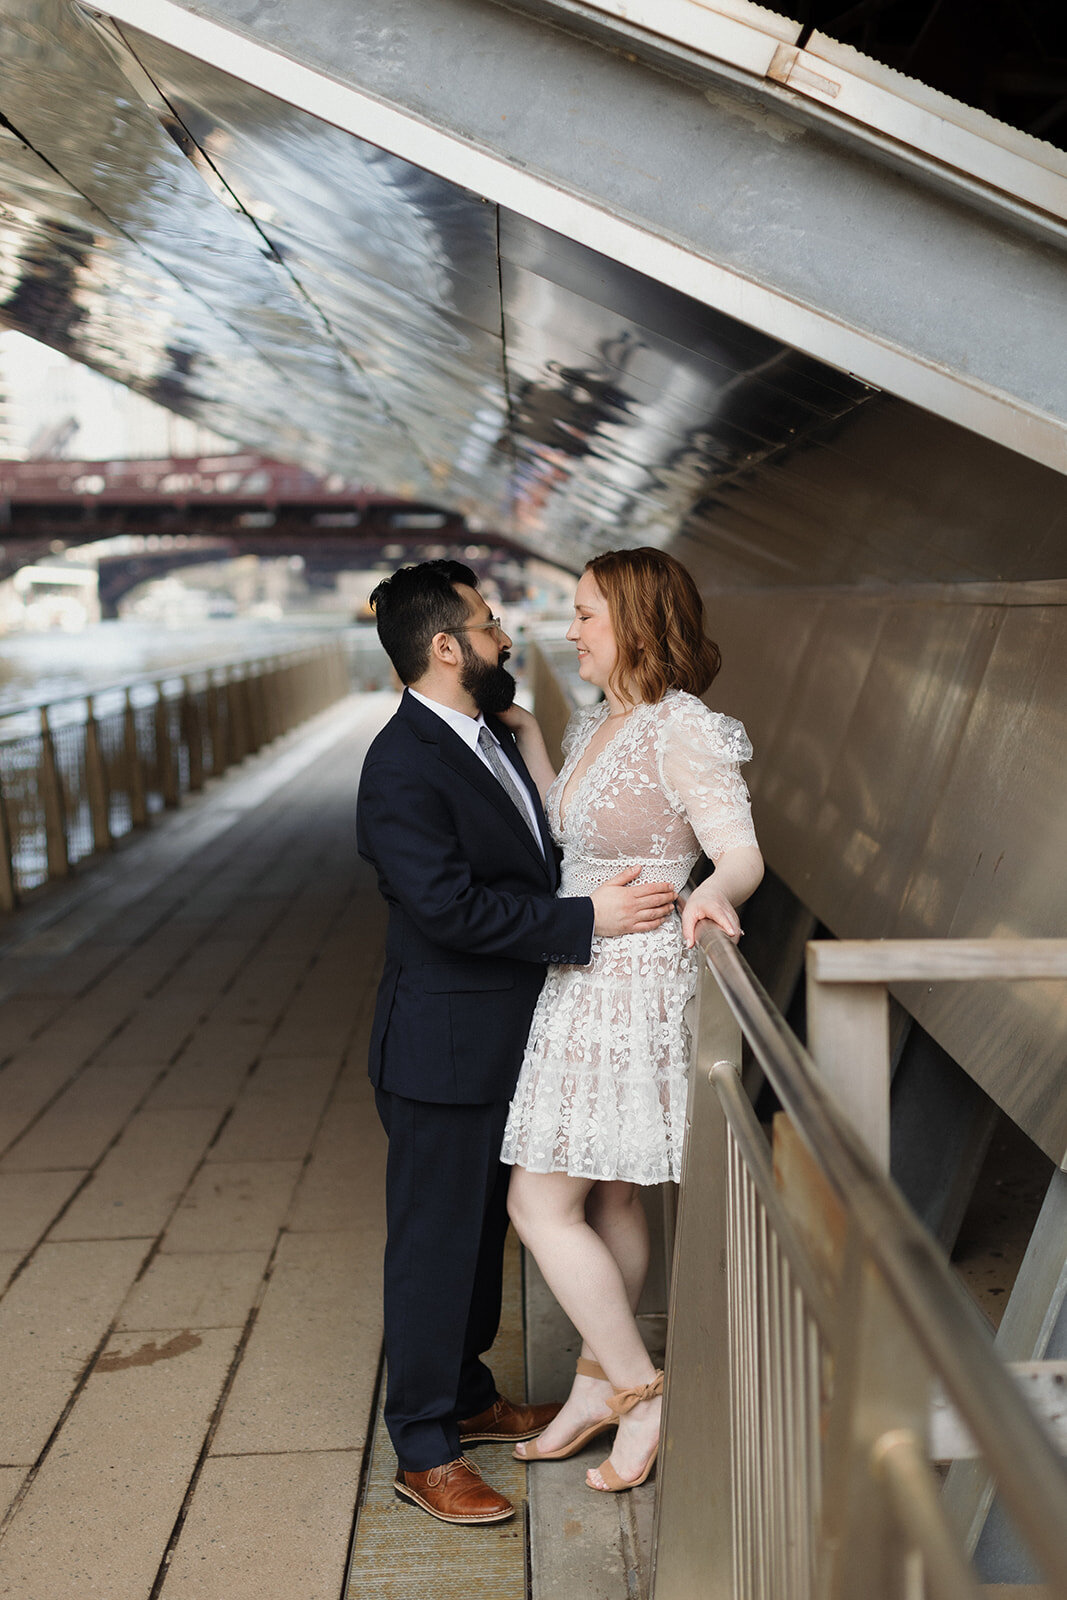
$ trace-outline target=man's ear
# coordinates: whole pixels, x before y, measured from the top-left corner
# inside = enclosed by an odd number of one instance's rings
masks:
[[[461,653],[458,643],[452,634],[445,632],[439,632],[433,636],[430,649],[431,659],[436,662],[441,662],[450,665],[458,665],[461,658]]]

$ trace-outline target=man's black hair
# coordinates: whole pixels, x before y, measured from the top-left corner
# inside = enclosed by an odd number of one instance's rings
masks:
[[[477,577],[469,567],[457,561],[441,558],[399,570],[376,586],[369,600],[376,617],[378,635],[401,681],[406,685],[417,682],[429,667],[431,642],[436,634],[460,627],[468,620],[466,601],[455,590],[457,583],[477,589]]]

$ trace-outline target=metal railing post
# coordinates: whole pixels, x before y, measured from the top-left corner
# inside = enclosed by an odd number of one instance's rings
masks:
[[[85,726],[85,758],[86,780],[93,834],[94,849],[99,852],[108,851],[112,845],[110,822],[110,801],[108,777],[100,743],[100,736],[93,698],[87,698],[87,714]]]
[[[49,878],[63,878],[69,875],[70,865],[66,833],[66,810],[47,707],[42,706],[40,711],[41,739],[40,789],[45,822],[47,859]]]
[[[239,764],[250,751],[247,737],[245,701],[240,679],[232,669],[227,675],[225,686],[227,699],[228,723],[227,755],[229,764]]]
[[[203,724],[199,705],[190,685],[189,679],[185,677],[180,705],[180,721],[183,740],[188,752],[189,774],[189,787],[191,792],[201,791],[204,786]]]
[[[227,767],[227,742],[223,714],[225,687],[217,681],[214,672],[209,669],[207,688],[207,716],[211,747],[211,758],[210,769],[212,776],[219,776]]]
[[[251,750],[257,753],[268,741],[265,711],[263,668],[262,662],[249,665],[244,678],[245,691],[247,702]]]
[[[19,899],[16,883],[13,844],[4,789],[3,770],[0,766],[0,910],[7,912],[15,910]]]
[[[269,663],[261,663],[257,675],[257,696],[263,745],[269,745],[276,736],[273,706],[273,669]]]
[[[180,786],[176,752],[173,745],[170,722],[170,706],[165,694],[165,688],[162,682],[158,685],[158,693],[155,708],[156,753],[161,795],[165,806],[171,810],[180,804]]]
[[[131,691],[127,688],[124,709],[124,747],[131,815],[131,822],[134,827],[143,827],[147,825],[148,817],[144,767],[138,743],[136,712],[133,704]]]
[[[741,1041],[739,1028],[705,963],[701,963],[697,1053],[690,1074],[683,1180],[675,1232],[667,1366],[670,1377],[663,1414],[650,1595],[656,1600],[731,1600],[733,1593],[733,1509],[731,1501],[731,1444],[733,1436],[729,1370],[729,1303],[726,1291],[728,1213],[727,1198],[727,1127],[713,1081],[714,1070],[723,1063],[740,1072]]]
[[[926,1366],[874,1262],[864,1256],[860,1240],[853,1235],[846,1250],[845,1270],[837,1310],[838,1332],[825,1476],[823,1543],[828,1566],[826,1591],[831,1600],[892,1600],[903,1591],[900,1528],[876,1472],[882,1440],[901,1428],[920,1438],[925,1434],[929,1394]]]
[[[282,665],[279,675],[280,682],[279,697],[281,728],[283,733],[290,731],[297,721],[296,686],[296,666],[290,658]]]
[[[253,678],[254,668],[252,663],[247,663],[238,681],[238,693],[242,709],[245,755],[257,753],[261,746],[259,720],[256,713],[256,699]]]

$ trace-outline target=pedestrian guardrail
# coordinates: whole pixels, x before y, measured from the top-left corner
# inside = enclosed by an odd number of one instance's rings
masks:
[[[10,911],[49,880],[66,878],[77,864],[108,849],[125,834],[147,825],[153,813],[178,806],[184,795],[202,789],[207,778],[219,775],[347,693],[350,677],[343,643],[337,640],[308,647],[165,672],[43,702],[25,702],[0,715],[0,909]]]
[[[817,942],[809,945],[809,1003],[815,1019],[814,1057],[797,1041],[740,954],[718,929],[704,923],[696,1049],[672,1278],[667,1393],[654,1540],[653,1600],[888,1600],[901,1595],[961,1600],[981,1593],[970,1558],[977,1532],[942,1494],[940,1455],[966,1456],[995,1485],[1022,1547],[1047,1587],[1020,1592],[1067,1597],[1067,1472],[1052,1437],[1064,1372],[1013,1371],[996,1357],[988,1329],[934,1242],[888,1178],[886,983],[918,974],[925,980],[1067,978],[1067,940]],[[783,1106],[769,1140],[740,1084],[743,1036]]]

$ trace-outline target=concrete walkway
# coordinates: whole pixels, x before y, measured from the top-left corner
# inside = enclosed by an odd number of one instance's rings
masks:
[[[378,895],[354,848],[353,801],[363,747],[395,703],[385,695],[334,708],[94,872],[21,912],[6,925],[0,1028],[0,1381],[0,1595],[26,1600],[186,1600],[336,1600],[341,1591],[380,1358],[379,1277],[383,1144],[365,1075],[364,1036],[378,968],[381,922]]]
[[[384,1143],[365,1074],[366,1034],[378,975],[384,915],[371,875],[354,852],[354,797],[363,752],[396,700],[387,694],[353,698],[318,717],[87,872],[0,924],[0,1597],[21,1600],[435,1600],[443,1594],[524,1600],[532,1530],[534,1596],[618,1600],[647,1594],[647,1537],[653,1489],[615,1499],[583,1489],[585,1458],[530,1472],[530,1512],[497,1529],[456,1529],[432,1522],[392,1496],[393,1458],[377,1415],[381,1341],[379,1286],[383,1235]],[[535,1337],[524,1358],[537,1398],[550,1398],[569,1381],[574,1333],[529,1271],[527,1322]],[[521,1265],[513,1248],[503,1330],[493,1358],[501,1382],[518,1397],[524,1384]],[[521,1500],[526,1475],[504,1446],[478,1450],[487,1477]]]

